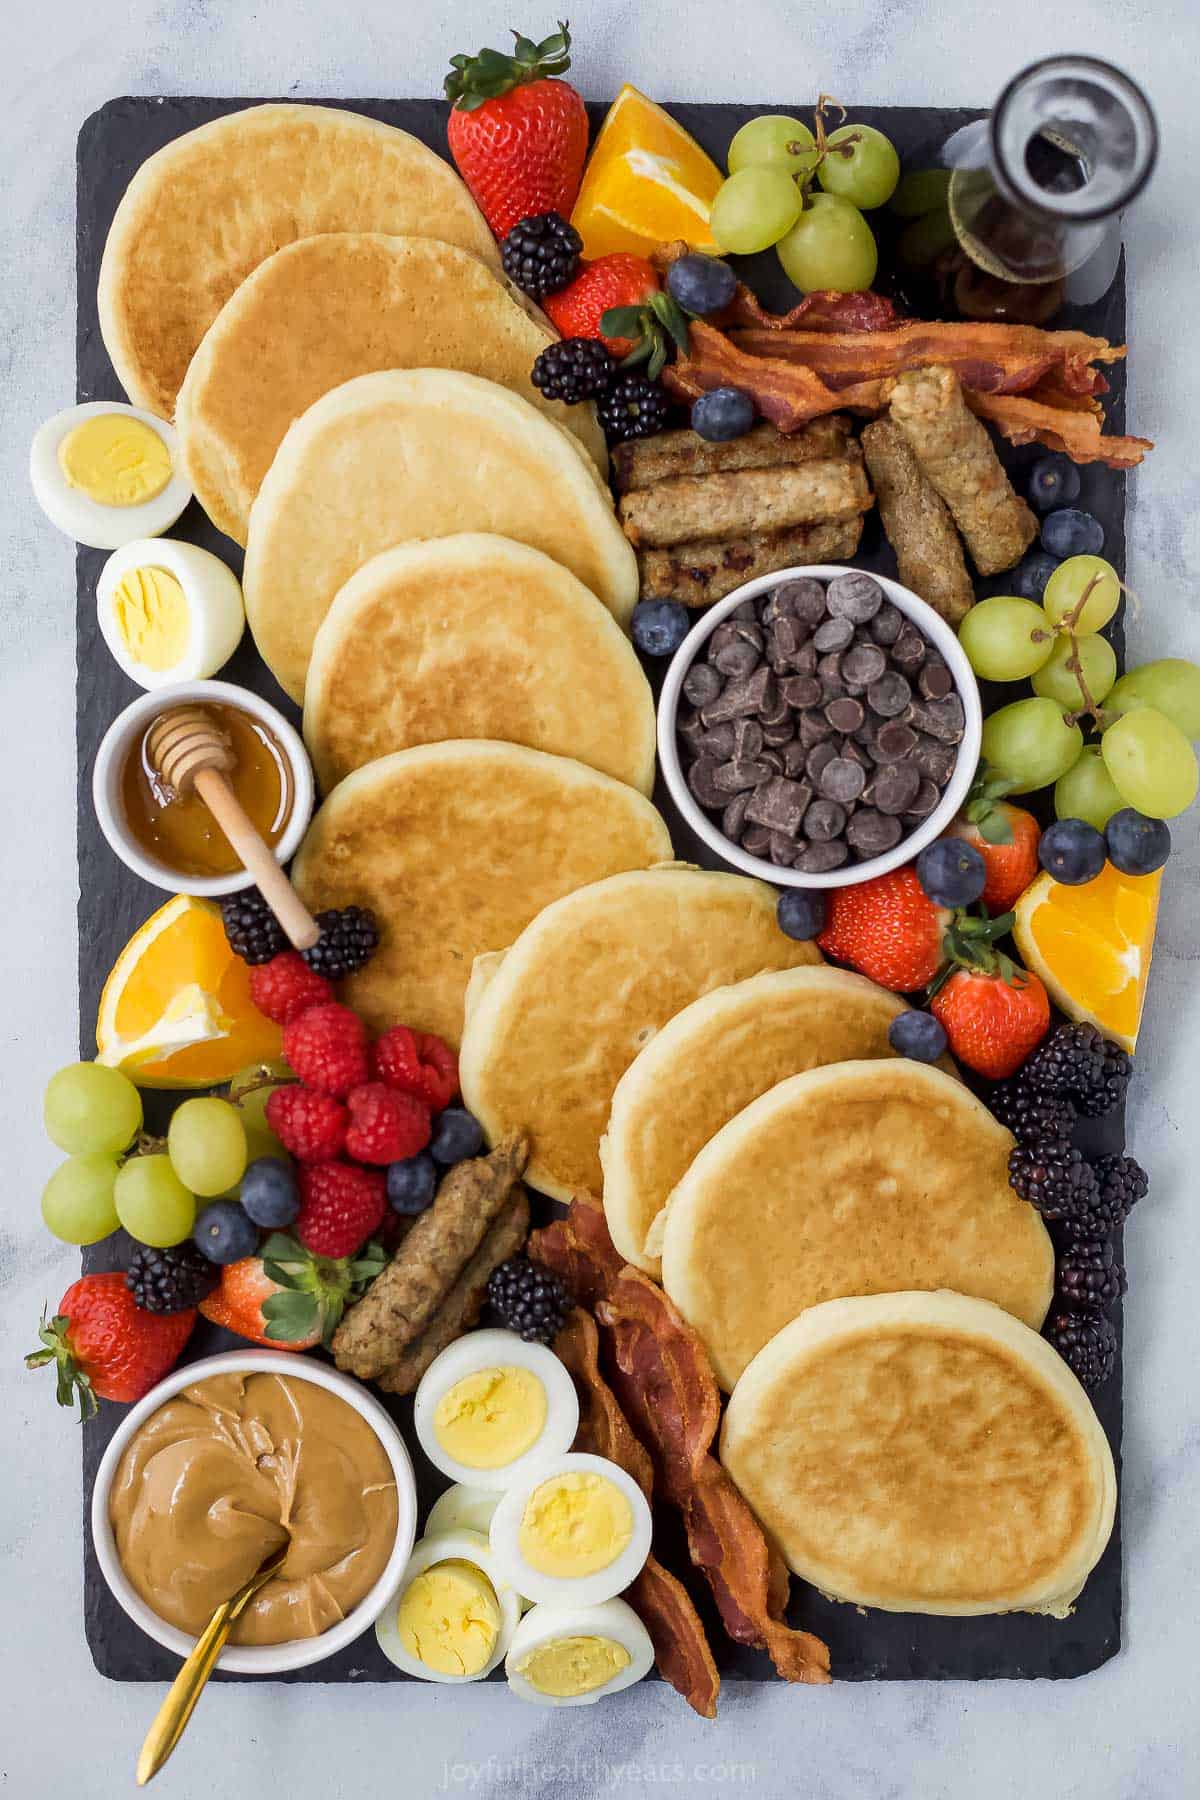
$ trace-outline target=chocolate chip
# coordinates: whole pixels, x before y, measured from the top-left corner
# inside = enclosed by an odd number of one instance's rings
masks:
[[[761,651],[749,643],[739,639],[724,645],[710,657],[712,666],[728,677],[744,677],[752,673],[761,663]]]
[[[820,792],[824,797],[844,805],[858,799],[862,794],[866,779],[862,766],[848,757],[836,756],[827,762],[820,774],[818,785]]]
[[[774,653],[785,662],[789,662],[805,641],[805,635],[802,627],[796,619],[784,616],[776,622],[771,631],[770,638],[770,645]]]
[[[868,575],[860,571],[837,576],[831,581],[826,591],[826,606],[831,616],[847,618],[855,624],[864,624],[873,619],[879,611],[884,599],[882,588]]]
[[[834,760],[837,755],[837,748],[831,738],[815,744],[809,751],[804,771],[811,782],[818,783],[821,774],[830,761]]]
[[[702,735],[696,744],[700,754],[711,757],[717,761],[726,761],[734,754],[734,730],[731,724],[717,725]]]
[[[684,678],[682,687],[685,697],[696,707],[702,707],[714,701],[722,690],[723,682],[719,672],[712,666],[706,663],[693,663]]]
[[[817,662],[815,672],[819,681],[823,683],[830,681],[841,681],[841,654],[836,651],[829,651],[820,656]]]
[[[736,718],[764,714],[776,705],[778,692],[775,679],[768,667],[761,665],[750,674],[730,680],[717,700],[702,710],[706,726],[729,722]]]
[[[842,655],[840,665],[841,678],[853,689],[865,689],[885,674],[887,667],[887,658],[883,649],[873,644],[856,644]]]
[[[953,693],[954,681],[952,674],[945,664],[939,661],[927,660],[920,672],[918,679],[919,690],[926,699],[933,700],[943,699]]]
[[[794,739],[783,747],[784,773],[789,777],[795,777],[804,772],[807,757],[810,753],[798,739]]]
[[[816,670],[818,659],[818,653],[814,644],[810,641],[802,646],[790,660],[792,669],[798,674],[811,676]]]
[[[853,641],[854,631],[851,621],[845,618],[830,618],[823,621],[814,631],[812,641],[818,652],[822,654],[843,651]]]
[[[873,711],[887,718],[896,717],[903,713],[910,703],[912,695],[910,684],[903,675],[894,670],[888,670],[868,687],[867,694],[868,702]],[[716,704],[721,707],[727,696],[723,696]],[[706,709],[706,720],[710,717],[711,709]]]
[[[763,749],[758,759],[769,771],[776,775],[782,775],[784,771],[783,759],[779,753],[772,749]]]
[[[756,719],[738,719],[733,726],[733,758],[738,759],[752,759],[758,756],[763,747],[763,729]]]
[[[739,640],[750,644],[760,653],[764,650],[765,642],[763,630],[753,617],[748,620],[737,619],[735,614],[735,621],[734,628]]]
[[[736,642],[737,636],[734,624],[731,620],[726,620],[716,627],[707,642],[706,653],[708,660],[712,661],[717,653],[722,649]]]
[[[728,792],[717,786],[714,779],[718,765],[711,757],[701,756],[687,772],[687,781],[692,793],[702,806],[715,809],[723,808],[728,798]]]
[[[914,761],[920,773],[941,788],[947,784],[957,761],[957,752],[955,747],[937,741],[928,736],[920,736],[912,753]]]
[[[879,767],[873,783],[872,802],[879,811],[888,815],[898,815],[908,810],[914,801],[921,785],[921,776],[912,760],[885,762]]]
[[[732,840],[736,840],[741,832],[745,821],[746,810],[751,797],[752,789],[738,794],[726,805],[721,817],[721,829],[725,836]]]
[[[845,830],[847,815],[845,808],[831,799],[822,798],[813,800],[808,809],[805,820],[805,833],[811,841],[826,841],[838,837]]]
[[[812,798],[812,789],[809,785],[780,777],[768,781],[755,792],[747,808],[747,818],[775,832],[780,832],[794,840],[798,835],[807,809]]]
[[[748,599],[741,602],[732,612],[729,616],[730,620],[734,622],[746,621],[744,622],[754,623],[757,617],[755,604],[753,600]]]
[[[840,755],[858,763],[864,770],[869,772],[873,767],[872,761],[863,748],[853,738],[848,736],[841,738],[838,749]]]
[[[792,742],[795,735],[794,721],[789,718],[778,724],[766,725],[762,727],[763,742],[768,746],[779,749]]]
[[[876,644],[886,646],[893,645],[899,636],[905,621],[901,611],[889,602],[884,601],[870,624],[870,635]]]
[[[877,729],[873,748],[875,760],[882,763],[898,761],[911,755],[915,749],[918,741],[916,735],[908,725],[898,720],[891,720],[880,725]]]
[[[704,724],[698,713],[688,708],[683,708],[677,716],[676,727],[677,733],[684,745],[695,754],[705,734]]]
[[[940,742],[949,744],[961,742],[965,727],[965,715],[962,703],[957,694],[951,694],[946,697],[921,704],[916,702],[908,709],[907,717],[917,730],[922,731],[935,738]]]
[[[884,815],[870,806],[857,811],[846,826],[846,838],[851,848],[864,859],[882,854],[896,845],[904,833],[899,818]]]
[[[861,726],[865,717],[865,710],[859,700],[849,697],[833,698],[825,707],[825,715],[830,724],[840,733],[851,733]]]
[[[791,711],[786,701],[776,690],[770,705],[764,705],[759,712],[759,719],[763,726],[774,725],[779,725],[790,719]]]
[[[906,620],[892,648],[892,661],[901,668],[914,673],[925,661],[928,647],[926,641],[917,628]]]
[[[833,728],[820,710],[811,709],[801,713],[799,721],[799,739],[806,748],[810,748],[833,735]]]
[[[826,610],[826,597],[824,589],[819,581],[811,577],[802,577],[782,584],[773,591],[772,600],[781,612],[799,618],[810,626],[816,626],[824,617]]]
[[[750,855],[759,856],[765,855],[769,849],[771,834],[766,827],[750,824],[744,831],[741,838],[741,845]]]
[[[904,815],[906,823],[911,824],[919,823],[932,814],[940,800],[940,792],[935,782],[922,778],[915,797]]]
[[[790,675],[781,680],[779,686],[781,695],[790,707],[801,710],[817,705],[821,697],[821,688],[819,680],[810,675]]]
[[[842,866],[848,859],[848,851],[845,843],[838,837],[827,841],[811,842],[795,858],[793,867],[801,872],[810,874],[827,873]]]
[[[791,867],[797,853],[797,843],[782,832],[771,832],[769,844],[769,857],[772,863],[782,867]]]
[[[767,779],[770,773],[769,767],[760,761],[749,759],[733,759],[715,767],[712,777],[712,785],[725,796],[755,787],[761,782]]]

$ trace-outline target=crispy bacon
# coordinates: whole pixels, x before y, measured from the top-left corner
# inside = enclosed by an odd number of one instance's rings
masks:
[[[1052,406],[1030,395],[993,395],[964,390],[964,399],[972,411],[992,424],[1007,440],[1015,444],[1035,442],[1052,451],[1067,455],[1078,465],[1098,461],[1114,469],[1129,469],[1140,464],[1146,452],[1154,448],[1152,440],[1127,436],[1105,436],[1102,432],[1102,416],[1089,406],[1086,410],[1060,403]]]
[[[1126,350],[1077,331],[1049,331],[1037,327],[996,323],[907,321],[887,330],[785,331],[743,328],[730,333],[734,345],[752,355],[776,356],[799,363],[818,374],[829,388],[839,389],[867,380],[941,363],[954,369],[962,384],[983,392],[1025,392],[1055,369],[1065,392],[1093,393],[1098,375],[1092,364],[1123,359]]]
[[[736,386],[752,393],[760,413],[782,432],[792,432],[814,418],[843,409],[877,412],[887,403],[893,381],[873,381],[836,393],[813,371],[783,357],[749,354],[712,326],[696,320],[690,328],[691,353],[666,367],[662,380],[678,398],[689,400],[717,387]]]
[[[721,315],[721,324],[728,329],[739,327],[758,328],[775,332],[803,329],[808,332],[885,332],[900,322],[893,301],[872,292],[846,293],[815,291],[804,296],[798,304],[785,314],[774,314],[765,310],[749,288],[739,283],[736,298]]]

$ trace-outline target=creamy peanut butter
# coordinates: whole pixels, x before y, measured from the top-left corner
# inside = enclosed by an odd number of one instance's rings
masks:
[[[394,1545],[399,1506],[392,1467],[382,1444],[365,1419],[339,1397],[310,1381],[265,1373],[212,1375],[183,1390],[148,1418],[131,1439],[117,1468],[109,1508],[121,1565],[142,1599],[165,1621],[197,1636],[216,1609],[286,1540],[290,1546],[280,1572],[254,1598],[231,1632],[231,1643],[265,1645],[318,1636],[352,1612],[380,1576]]]

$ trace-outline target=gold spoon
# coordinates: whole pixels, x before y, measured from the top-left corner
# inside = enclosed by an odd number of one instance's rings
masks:
[[[285,1542],[249,1579],[236,1593],[218,1607],[173,1682],[143,1743],[136,1770],[137,1785],[144,1786],[165,1764],[179,1741],[233,1626],[249,1601],[281,1567],[290,1546]]]

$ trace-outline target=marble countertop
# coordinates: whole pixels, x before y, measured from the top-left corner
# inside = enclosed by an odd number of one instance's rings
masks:
[[[41,1308],[75,1278],[77,1258],[42,1230],[36,1198],[56,1156],[39,1129],[44,1078],[76,1052],[72,548],[45,523],[27,490],[27,447],[37,422],[72,399],[74,142],[86,114],[116,93],[356,95],[437,93],[449,52],[501,40],[509,23],[543,34],[551,13],[468,0],[407,6],[394,0],[129,0],[113,11],[75,0],[9,7],[0,80],[0,355],[4,400],[0,461],[0,715],[8,721],[2,787],[5,920],[0,936],[0,1071],[6,1123],[0,1221],[0,1403],[8,1437],[0,1490],[0,1792],[24,1800],[53,1792],[93,1800],[124,1792],[157,1692],[100,1680],[82,1637],[78,1430],[22,1365]],[[1195,813],[1177,829],[1129,1118],[1130,1141],[1154,1183],[1128,1232],[1124,1521],[1127,1596],[1124,1652],[1100,1672],[1071,1684],[887,1684],[794,1691],[771,1685],[729,1686],[716,1725],[699,1723],[667,1687],[647,1683],[613,1707],[559,1714],[518,1706],[504,1689],[232,1685],[214,1690],[159,1785],[182,1800],[269,1793],[295,1800],[386,1791],[583,1797],[651,1791],[954,1800],[1048,1793],[1062,1800],[1120,1800],[1200,1793],[1200,1719],[1194,1677],[1200,1562],[1200,1390],[1193,1376],[1200,1218],[1197,1208],[1200,946],[1195,925],[1200,836]],[[1200,383],[1194,337],[1200,112],[1194,95],[1200,20],[1191,0],[1065,0],[953,11],[921,0],[853,0],[803,8],[776,0],[679,0],[675,6],[592,0],[573,19],[579,48],[573,77],[589,97],[609,95],[629,75],[656,97],[810,103],[821,89],[850,102],[986,105],[1021,62],[1055,50],[1091,50],[1126,67],[1146,85],[1164,127],[1161,169],[1127,229],[1131,267],[1129,425],[1159,447],[1130,485],[1131,654],[1200,654],[1200,477],[1195,449]]]

